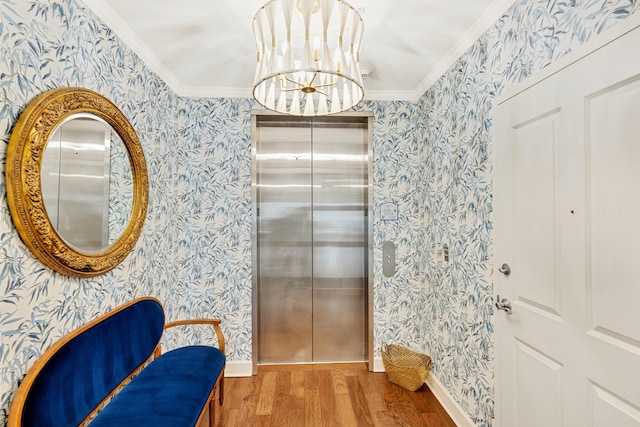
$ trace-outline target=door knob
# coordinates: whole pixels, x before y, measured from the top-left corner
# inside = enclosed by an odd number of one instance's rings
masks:
[[[498,270],[498,271],[506,276],[509,276],[511,272],[511,270],[508,264],[504,263],[503,263],[501,267]]]
[[[500,295],[497,295],[496,301],[495,305],[498,310],[504,310],[507,314],[511,315],[512,313],[512,306],[510,301],[506,298],[500,298]]]

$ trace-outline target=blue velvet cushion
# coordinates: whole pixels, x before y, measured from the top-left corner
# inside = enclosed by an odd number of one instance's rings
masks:
[[[198,418],[205,406],[225,363],[225,355],[217,348],[206,346],[188,346],[167,352],[143,369],[97,416],[91,423],[90,427],[116,426],[120,427],[133,426],[173,427],[182,426],[195,426]]]
[[[60,348],[41,371],[34,381],[23,409],[23,426],[36,426],[40,427],[57,426],[76,426],[122,381],[149,358],[161,338],[164,326],[164,313],[160,304],[154,299],[142,299],[99,322],[76,336]]]

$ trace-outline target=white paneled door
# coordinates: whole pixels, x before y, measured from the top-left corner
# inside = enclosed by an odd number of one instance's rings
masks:
[[[496,108],[495,225],[495,257],[496,321],[496,413],[498,425],[505,427],[640,426],[640,54],[640,31],[636,28],[504,101]]]

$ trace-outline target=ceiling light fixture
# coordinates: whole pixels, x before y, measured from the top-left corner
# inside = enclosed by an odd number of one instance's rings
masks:
[[[350,109],[361,101],[364,95],[362,77],[359,66],[359,55],[364,27],[362,17],[356,9],[343,0],[271,0],[259,9],[253,20],[253,27],[257,48],[257,66],[253,90],[254,99],[266,108],[286,114],[301,116],[317,116],[336,113]]]

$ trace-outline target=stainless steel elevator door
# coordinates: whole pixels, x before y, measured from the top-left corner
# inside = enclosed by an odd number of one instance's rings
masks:
[[[361,118],[285,119],[278,116],[258,116],[256,124],[256,166],[257,240],[254,245],[257,249],[258,363],[294,363],[352,361],[362,361],[366,359],[367,245],[368,134],[366,121]]]

